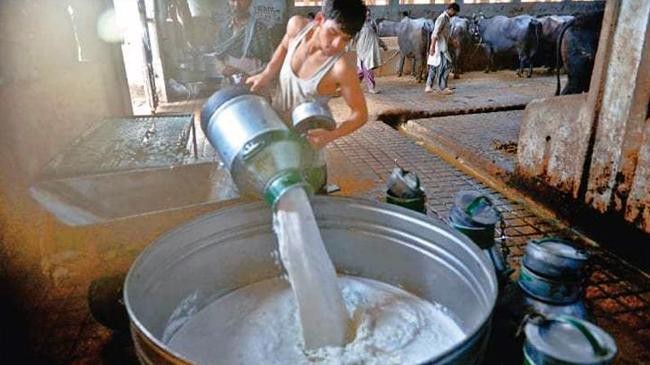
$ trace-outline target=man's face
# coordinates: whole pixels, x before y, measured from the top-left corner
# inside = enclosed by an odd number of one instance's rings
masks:
[[[248,12],[250,5],[252,0],[229,0],[229,4],[231,11],[235,14],[243,14]]]
[[[346,33],[342,31],[337,22],[331,19],[326,20],[322,18],[320,23],[321,29],[318,38],[319,44],[323,53],[328,56],[333,56],[342,52],[350,41],[352,37]]]
[[[457,12],[453,9],[447,9],[447,12],[450,17],[453,17],[457,15]]]

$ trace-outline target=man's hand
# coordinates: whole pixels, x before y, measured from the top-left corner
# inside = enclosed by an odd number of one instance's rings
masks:
[[[335,131],[329,131],[322,129],[314,129],[308,131],[307,138],[311,145],[316,149],[321,149],[325,147],[328,143],[334,140],[339,136]]]
[[[250,85],[250,91],[252,92],[256,92],[266,87],[270,82],[272,78],[265,72],[263,72],[256,75],[250,77],[246,79],[246,84]]]
[[[435,53],[437,38],[438,37],[432,37],[431,39],[431,43],[429,51],[429,55],[434,55]]]

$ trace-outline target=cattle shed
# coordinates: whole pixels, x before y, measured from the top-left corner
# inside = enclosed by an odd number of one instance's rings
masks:
[[[201,107],[223,79],[210,73],[218,29],[230,19],[228,0],[0,0],[0,210],[0,348],[7,364],[145,364],[144,355],[161,355],[159,344],[140,338],[146,349],[134,344],[122,295],[125,276],[138,257],[166,234],[204,216],[260,200],[240,195],[235,182],[201,128]],[[405,215],[414,222],[433,222],[451,235],[460,234],[448,226],[456,195],[467,190],[484,195],[501,218],[493,233],[503,244],[511,272],[508,288],[519,291],[518,280],[528,243],[551,237],[569,242],[590,255],[581,286],[580,303],[590,315],[589,319],[613,336],[619,351],[614,364],[650,364],[650,128],[650,0],[591,1],[459,0],[462,16],[568,15],[604,11],[588,92],[555,96],[556,77],[537,65],[531,78],[521,78],[508,68],[486,74],[477,67],[450,81],[454,95],[424,94],[424,86],[408,75],[397,77],[394,68],[399,46],[396,37],[386,39],[385,64],[375,72],[379,94],[364,93],[370,117],[363,127],[325,147],[331,193],[337,199],[357,199],[381,210],[387,199],[387,185],[396,166],[417,174],[425,195],[424,214],[399,209],[390,219]],[[254,12],[268,27],[269,40],[279,42],[289,17],[319,11],[321,1],[251,0]],[[450,0],[376,0],[370,5],[373,17],[399,21],[405,11],[412,18],[439,16]],[[521,342],[487,343],[488,355],[522,364]],[[514,340],[518,323],[506,315],[494,319],[492,332]],[[386,232],[392,229],[391,220],[379,226],[360,216],[331,223],[378,227]],[[336,97],[329,104],[335,120],[340,121],[349,114],[344,99]],[[390,250],[376,249],[376,272],[393,259]],[[232,238],[242,236],[223,221],[221,226]],[[403,264],[406,271],[418,265]]]
[[[461,7],[461,16],[470,17],[474,14],[482,13],[488,17],[497,15],[514,16],[525,14],[536,16],[570,14],[604,9],[605,1],[598,0],[594,1],[528,1],[514,0],[512,1],[456,1]],[[417,1],[387,0],[385,5],[370,5],[371,11],[376,18],[384,18],[394,20],[399,20],[404,12],[408,12],[411,17],[426,17],[433,18],[441,13],[451,1],[437,1],[430,4],[417,3]],[[303,5],[305,6],[290,6],[290,14],[305,14],[319,10],[318,6]],[[306,5],[311,2],[305,1]]]

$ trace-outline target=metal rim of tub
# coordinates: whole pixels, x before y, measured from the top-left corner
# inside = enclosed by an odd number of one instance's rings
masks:
[[[480,266],[479,272],[485,275],[480,280],[485,280],[489,287],[480,291],[487,309],[480,316],[475,325],[466,331],[466,336],[461,342],[441,353],[435,358],[426,361],[425,364],[436,363],[441,360],[447,363],[448,357],[454,355],[451,361],[465,353],[459,350],[469,347],[476,347],[478,342],[485,342],[489,333],[490,324],[497,297],[497,283],[492,264],[468,238],[450,229],[444,222],[401,207],[379,202],[356,198],[332,197],[317,197],[312,197],[312,206],[332,204],[347,203],[354,208],[385,215],[393,218],[398,215],[406,220],[409,225],[419,228],[433,229],[453,242],[457,248],[477,260],[474,265]],[[148,328],[140,321],[138,313],[134,312],[130,297],[135,278],[136,272],[142,263],[151,255],[155,253],[158,243],[182,233],[192,231],[192,227],[199,225],[203,222],[227,216],[232,213],[253,211],[257,212],[261,210],[270,213],[267,209],[265,204],[259,202],[242,204],[212,212],[183,224],[162,235],[144,249],[136,259],[129,270],[124,287],[124,299],[131,324],[132,336],[140,339],[154,347],[153,351],[172,363],[186,364],[191,362],[187,358],[171,349],[161,340],[152,334]],[[427,258],[433,258],[433,252],[442,253],[431,241],[419,242],[418,252],[429,249]],[[466,278],[474,284],[478,283],[478,278]],[[318,209],[314,209],[315,213],[320,224]],[[380,227],[373,222],[373,227]]]

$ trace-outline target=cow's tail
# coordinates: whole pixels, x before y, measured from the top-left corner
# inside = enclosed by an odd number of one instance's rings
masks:
[[[431,34],[433,30],[428,23],[425,23],[422,27],[421,32],[422,30],[422,35],[424,39],[424,43],[425,47],[424,57],[422,61],[421,69],[424,71],[425,75],[424,77],[427,77],[426,73],[428,73],[427,59],[428,59],[429,50],[431,46]]]
[[[564,35],[567,29],[574,24],[574,18],[564,23],[556,41],[556,89],[555,94],[556,96],[560,95],[561,89],[560,70],[562,66],[561,61],[561,46]]]
[[[431,34],[433,29],[430,29],[430,25],[427,23],[425,23],[422,28],[422,34],[424,38],[424,43],[426,46],[426,48],[427,56],[431,45]]]
[[[530,47],[527,51],[527,56],[532,59],[532,58],[538,50],[540,42],[540,37],[542,25],[537,19],[531,19],[528,30],[528,34],[532,36],[527,39],[530,40],[534,40],[533,45],[527,42],[529,47]]]

